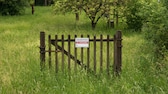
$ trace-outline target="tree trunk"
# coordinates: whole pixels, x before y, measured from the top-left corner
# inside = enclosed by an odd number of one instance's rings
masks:
[[[92,24],[92,30],[94,30],[96,26],[97,23],[93,21],[92,20],[91,26]]]
[[[48,5],[51,5],[51,0],[48,0]]]
[[[119,14],[118,16],[118,9],[116,12],[116,24],[118,27],[119,16],[118,18]]]
[[[32,10],[32,16],[34,13],[34,4],[31,4]]]
[[[49,0],[45,0],[45,6],[47,6],[47,1]]]
[[[76,19],[76,21],[79,21],[79,13],[77,13],[79,12],[75,13]]]

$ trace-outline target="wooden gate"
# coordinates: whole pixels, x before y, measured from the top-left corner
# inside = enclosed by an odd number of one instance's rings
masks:
[[[40,32],[40,61],[41,70],[43,70],[46,64],[45,65],[46,59],[46,53],[48,53],[48,62],[49,68],[52,68],[52,59],[54,56],[55,60],[55,70],[56,72],[60,71],[60,68],[63,72],[66,68],[69,71],[73,70],[71,69],[73,68],[75,72],[78,66],[85,69],[88,71],[91,71],[95,73],[106,71],[109,76],[111,70],[114,72],[112,73],[119,75],[120,71],[121,73],[122,55],[122,45],[121,43],[122,39],[122,35],[121,31],[117,31],[113,38],[112,38],[108,35],[104,37],[105,36],[101,35],[97,38],[97,36],[92,36],[88,35],[84,37],[83,35],[79,36],[76,35],[72,36],[69,35],[67,36],[62,35],[59,39],[59,36],[57,35],[52,39],[51,40],[51,35],[48,35],[48,50],[45,43],[45,32]],[[88,42],[83,42],[85,43],[89,46],[87,47],[80,47],[74,46],[78,43],[81,43],[76,41],[77,37],[79,39],[88,39]],[[52,44],[54,48],[54,50],[52,50]],[[53,57],[51,53],[55,53]]]

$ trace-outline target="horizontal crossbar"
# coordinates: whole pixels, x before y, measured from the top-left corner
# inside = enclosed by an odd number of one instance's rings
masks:
[[[71,40],[66,39],[64,40],[63,41],[65,42],[72,41],[70,42],[75,42],[75,39],[69,39]],[[114,41],[114,39],[112,38],[108,40],[106,39],[102,39],[103,42],[110,41]],[[57,39],[57,42],[61,42],[62,40],[63,39]],[[93,42],[94,40],[95,39],[89,39],[89,41]],[[101,39],[96,39],[95,41],[101,41]],[[55,39],[51,39],[51,41],[55,41]]]
[[[44,51],[40,51],[40,53],[51,52],[62,52],[60,50],[54,51],[56,50],[48,50]]]

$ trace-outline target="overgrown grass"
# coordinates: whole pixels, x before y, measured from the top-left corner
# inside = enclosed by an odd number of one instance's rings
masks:
[[[51,7],[35,7],[35,15],[31,15],[31,11],[28,7],[25,15],[19,16],[8,16],[4,17],[0,16],[0,44],[1,42],[0,51],[0,94],[81,94],[133,94],[164,94],[168,93],[167,86],[168,88],[167,82],[168,84],[167,60],[160,62],[155,62],[155,58],[153,58],[152,51],[152,45],[148,44],[143,38],[143,34],[139,33],[122,30],[123,32],[123,59],[122,72],[120,77],[111,77],[110,79],[105,76],[96,77],[90,74],[87,74],[85,70],[80,70],[76,73],[69,74],[60,72],[61,73],[56,74],[52,71],[47,70],[43,72],[40,71],[39,56],[39,32],[44,31],[48,34],[56,35],[55,34],[61,35],[63,34],[68,35],[68,34],[72,35],[77,34],[77,35],[84,34],[96,35],[103,34],[103,35],[110,34],[112,37],[116,30],[112,29],[107,29],[103,20],[101,20],[96,29],[97,30],[92,31],[88,18],[83,14],[81,13],[80,22],[75,22],[74,14],[58,15],[54,15],[51,11]]]

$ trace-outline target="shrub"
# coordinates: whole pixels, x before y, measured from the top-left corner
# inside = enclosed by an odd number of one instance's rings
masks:
[[[153,2],[153,3],[148,5],[144,7],[143,12],[145,18],[146,16],[146,22],[143,26],[143,32],[145,33],[145,37],[148,41],[152,41],[151,42],[154,46],[154,51],[156,58],[162,58],[160,59],[164,58],[166,51],[167,53],[168,47],[168,20],[167,22],[168,14],[168,10],[163,6],[159,3]]]
[[[39,6],[43,6],[44,4],[44,0],[35,0],[35,5]]]
[[[1,0],[0,3],[0,11],[1,9],[0,14],[3,15],[19,15],[23,13],[24,12],[24,8],[27,4],[28,6],[28,1],[24,0]]]
[[[38,6],[44,6],[46,1],[47,6],[48,5],[50,5],[54,3],[54,0],[45,0],[47,1],[43,0],[35,0],[35,5]]]
[[[132,29],[136,31],[141,30],[143,23],[143,17],[142,19],[141,15],[139,15],[140,10],[142,6],[142,5],[139,0],[131,0],[127,2],[127,5],[125,13],[126,21],[128,28],[128,29]]]

